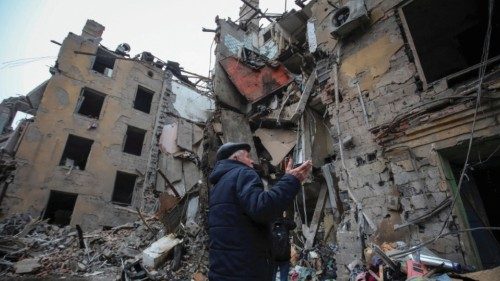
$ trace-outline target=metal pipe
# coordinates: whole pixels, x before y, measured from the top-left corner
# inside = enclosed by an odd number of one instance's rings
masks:
[[[365,122],[367,127],[371,127],[369,125],[368,117],[364,102],[360,88],[359,83],[359,81],[356,81],[355,85],[356,84],[359,96],[360,103],[363,111],[364,117]]]
[[[434,266],[437,267],[441,267],[454,271],[461,271],[462,268],[460,264],[449,260],[421,253],[420,255],[414,253],[410,255],[412,259],[420,262],[426,265]]]

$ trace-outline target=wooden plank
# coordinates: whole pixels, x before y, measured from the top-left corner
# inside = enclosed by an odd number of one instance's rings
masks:
[[[302,94],[297,107],[291,119],[293,122],[297,121],[304,111],[306,105],[312,91],[315,82],[317,77],[316,69],[314,69],[310,76],[309,76],[304,88],[304,90]]]
[[[423,83],[423,88],[425,91],[428,87],[428,83],[426,79],[425,74],[421,65],[419,56],[416,49],[412,36],[403,11],[403,7],[399,7],[398,11],[401,21],[407,40],[407,41],[414,56],[415,62],[415,64],[421,80]]]
[[[315,134],[311,131],[314,130],[315,126],[314,124],[310,125],[310,121],[314,121],[307,117],[307,114],[304,114],[300,120],[299,125],[299,129],[297,133],[298,137],[297,144],[294,150],[294,164],[299,164],[308,160],[312,159],[312,136]]]
[[[321,167],[327,186],[330,205],[332,208],[332,213],[335,220],[338,216],[338,211],[336,197],[337,197],[336,192],[336,188],[335,190],[333,178],[331,174],[332,168],[332,163],[327,164]]]
[[[322,214],[326,199],[327,187],[325,184],[323,184],[320,191],[311,223],[308,229],[309,233],[306,236],[305,250],[306,249],[311,249],[313,245],[314,240],[318,227],[321,215],[321,212]]]

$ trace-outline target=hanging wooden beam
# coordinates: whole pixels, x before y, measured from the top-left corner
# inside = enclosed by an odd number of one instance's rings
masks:
[[[318,227],[322,212],[326,201],[327,185],[323,184],[320,191],[316,205],[314,213],[312,218],[311,223],[308,229],[308,233],[305,235],[306,237],[305,249],[309,249],[312,248],[314,241],[315,236],[317,232]]]

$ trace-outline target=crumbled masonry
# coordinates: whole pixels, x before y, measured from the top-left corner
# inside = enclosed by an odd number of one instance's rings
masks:
[[[215,25],[202,30],[215,33],[215,62],[208,78],[188,71],[177,62],[165,61],[146,51],[133,56],[126,42],[113,51],[100,44],[105,27],[89,19],[79,36],[70,32],[63,42],[49,79],[24,96],[5,99],[0,105],[0,206],[3,217],[0,226],[0,280],[24,276],[41,278],[80,277],[84,280],[207,280],[209,244],[206,223],[210,185],[206,178],[214,166],[216,149],[225,142],[245,142],[251,145],[251,154],[267,190],[283,175],[286,159],[291,157],[296,165],[311,158],[314,168],[295,201],[287,210],[298,226],[293,232],[290,280],[444,280],[493,280],[500,271],[500,218],[495,214],[500,197],[500,63],[499,10],[490,1],[456,0],[427,1],[423,0],[297,0],[295,8],[279,15],[267,14],[258,0],[244,1],[237,21],[216,16]],[[33,114],[13,130],[12,122],[17,111]]]

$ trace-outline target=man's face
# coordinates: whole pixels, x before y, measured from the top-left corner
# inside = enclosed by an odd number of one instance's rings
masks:
[[[235,159],[237,160],[252,168],[253,168],[253,163],[255,162],[251,159],[250,154],[248,151],[244,150],[242,154]]]

